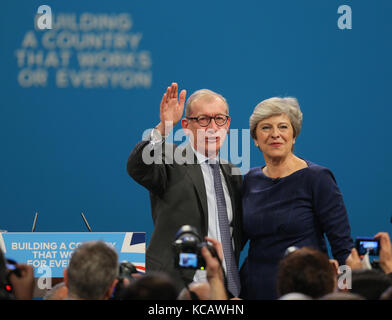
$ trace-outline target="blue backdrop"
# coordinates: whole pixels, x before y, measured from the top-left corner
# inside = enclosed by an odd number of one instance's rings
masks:
[[[373,235],[379,231],[391,231],[391,134],[392,107],[390,101],[392,66],[391,22],[392,2],[388,0],[366,1],[327,0],[231,1],[128,1],[122,0],[100,1],[8,1],[2,3],[2,18],[0,22],[0,55],[1,71],[0,128],[1,146],[0,169],[0,229],[11,231],[30,231],[35,211],[40,212],[36,231],[86,231],[80,215],[83,211],[93,231],[145,231],[149,241],[153,229],[148,192],[132,180],[126,173],[126,161],[131,150],[140,139],[144,130],[155,126],[159,121],[159,102],[166,87],[175,81],[189,92],[207,87],[227,97],[232,118],[231,128],[246,129],[251,112],[258,102],[272,96],[296,96],[304,114],[303,130],[297,141],[295,153],[299,156],[330,168],[334,173],[348,209],[353,236]],[[45,4],[52,8],[52,30],[38,30],[34,24],[38,7]],[[352,29],[340,29],[338,7],[348,5],[352,10]],[[262,156],[251,143],[250,167],[263,164]]]

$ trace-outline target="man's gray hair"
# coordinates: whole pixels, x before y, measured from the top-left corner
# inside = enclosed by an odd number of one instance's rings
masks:
[[[104,242],[100,241],[94,241],[90,242],[85,242],[74,251],[70,260],[68,271],[68,285],[69,295],[76,298],[93,300],[102,299],[109,288],[118,275],[118,256],[116,252]]]
[[[185,115],[186,117],[191,116],[191,107],[192,103],[198,99],[203,98],[210,98],[210,99],[218,97],[219,98],[225,103],[227,110],[227,116],[229,113],[229,107],[227,102],[225,98],[221,95],[211,90],[207,89],[201,89],[196,91],[191,95],[188,98],[185,105]]]
[[[258,123],[263,120],[272,116],[283,114],[285,114],[289,117],[294,133],[294,138],[298,137],[301,130],[302,124],[303,115],[300,109],[297,99],[292,97],[286,97],[282,98],[278,97],[272,97],[261,102],[256,106],[251,116],[249,121],[250,129],[250,133],[253,139],[256,139],[256,128]]]

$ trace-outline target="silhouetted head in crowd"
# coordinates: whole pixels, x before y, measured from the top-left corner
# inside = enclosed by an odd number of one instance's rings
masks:
[[[299,293],[294,292],[290,293],[280,296],[278,300],[312,300],[312,298],[304,294],[300,293]]]
[[[68,268],[64,272],[64,281],[68,289],[68,297],[74,299],[81,299],[96,300],[107,299],[111,297],[114,288],[117,282],[118,268],[118,255],[114,250],[103,242],[98,241],[84,243],[74,251],[70,260]]]
[[[192,291],[195,295],[194,294],[194,299],[201,300],[210,300],[211,298],[211,291],[210,284],[207,282],[193,282],[187,286],[189,287],[187,288],[183,288],[178,296],[177,300],[193,300],[190,292],[188,291]]]
[[[381,295],[392,285],[392,279],[383,272],[376,270],[352,270],[352,288],[349,292],[358,294],[362,296],[368,300],[376,300],[380,299]]]
[[[365,300],[365,298],[357,294],[346,292],[335,292],[328,294],[320,298],[319,300]]]
[[[277,283],[278,297],[294,292],[301,293],[313,298],[319,298],[329,293],[333,292],[336,286],[336,277],[335,272],[327,256],[323,253],[314,249],[304,247],[286,255],[281,261],[279,265]]]
[[[173,281],[166,273],[156,272],[151,272],[133,281],[130,285],[125,288],[118,294],[117,299],[122,300],[175,300],[177,297],[177,291]]]

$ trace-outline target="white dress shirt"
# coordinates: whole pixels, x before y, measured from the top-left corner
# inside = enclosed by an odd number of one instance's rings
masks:
[[[219,225],[217,204],[213,176],[212,168],[208,163],[209,158],[206,157],[192,148],[196,156],[201,168],[204,180],[205,187],[206,191],[208,211],[208,237],[213,238],[222,243]],[[233,213],[232,209],[231,200],[226,182],[221,169],[220,171],[223,188],[227,211],[228,216],[229,224],[231,224],[233,217]],[[194,281],[207,281],[206,274],[206,270],[197,270],[194,276]],[[226,270],[226,266],[225,259],[222,261],[224,270]],[[233,227],[230,227],[230,232],[232,236],[233,231]],[[214,163],[219,163],[219,158],[216,158]]]

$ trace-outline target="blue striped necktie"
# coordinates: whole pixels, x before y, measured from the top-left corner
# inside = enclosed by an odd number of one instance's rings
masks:
[[[237,265],[235,261],[234,253],[232,243],[230,231],[230,227],[227,212],[227,210],[222,183],[219,166],[219,164],[208,164],[212,167],[214,181],[214,185],[216,196],[218,214],[219,226],[224,257],[226,265],[226,275],[227,279],[228,289],[234,297],[238,297],[240,292],[240,281],[238,269]]]

